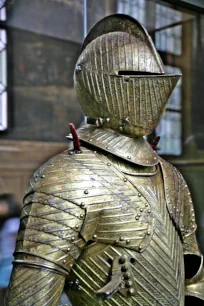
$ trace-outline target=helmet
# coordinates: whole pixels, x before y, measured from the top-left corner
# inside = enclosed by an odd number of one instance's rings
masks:
[[[150,37],[147,32],[138,21],[126,15],[120,14],[115,14],[107,17],[98,22],[91,30],[87,36],[83,44],[81,53],[77,62],[74,75],[74,83],[78,98],[83,110],[88,117],[98,119],[102,126],[134,136],[142,136],[150,134],[155,128],[159,122],[169,98],[180,76],[165,74],[160,56],[157,52]]]

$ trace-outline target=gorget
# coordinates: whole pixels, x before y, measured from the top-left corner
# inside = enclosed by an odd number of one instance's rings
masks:
[[[81,141],[89,144],[94,146],[123,159],[131,163],[143,166],[153,166],[158,164],[158,157],[155,151],[151,147],[147,141],[142,137],[133,138],[117,132],[107,128],[98,128],[93,125],[86,125],[81,128],[78,131],[79,136]]]

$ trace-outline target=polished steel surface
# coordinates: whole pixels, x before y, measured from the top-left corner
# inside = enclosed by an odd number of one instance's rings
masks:
[[[135,136],[141,136],[149,134],[155,129],[164,111],[169,98],[181,75],[173,75],[165,74],[161,66],[161,61],[149,35],[139,23],[135,23],[135,33],[128,33],[128,30],[124,31],[114,31],[110,28],[108,33],[102,34],[91,41],[82,52],[77,62],[74,77],[75,87],[79,101],[86,115],[90,117],[99,117],[104,119],[103,126],[116,130],[123,133]]]
[[[95,146],[102,149],[107,152],[111,153],[131,163],[144,166],[152,166],[158,164],[158,156],[154,150],[151,147],[147,141],[145,141],[143,137],[137,137],[137,142],[135,139],[119,133],[110,129],[101,129],[96,127],[92,125],[86,125],[78,130],[81,141]]]
[[[48,161],[35,173],[25,196],[15,253],[14,267],[4,306],[58,306],[63,288],[67,293],[74,306],[96,306],[100,305],[119,306],[184,306],[186,296],[193,297],[200,301],[204,299],[203,259],[198,247],[195,235],[196,228],[195,215],[189,190],[182,176],[178,170],[158,156],[141,136],[150,133],[158,123],[179,76],[166,75],[163,70],[161,60],[145,29],[130,17],[117,15],[106,18],[98,23],[88,35],[76,66],[75,77],[75,87],[81,104],[86,114],[95,123],[78,130],[81,141],[81,150],[65,151]]]

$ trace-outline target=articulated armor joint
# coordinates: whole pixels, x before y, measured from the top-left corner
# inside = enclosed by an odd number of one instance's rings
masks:
[[[49,270],[59,274],[65,277],[67,277],[69,273],[65,266],[58,264],[50,260],[44,256],[44,257],[30,252],[26,252],[18,250],[14,253],[15,259],[13,262],[14,265],[18,265],[23,266],[33,267],[41,269],[41,268]]]
[[[24,201],[16,247],[14,266],[4,306],[58,306],[63,289],[67,294],[73,306],[95,306],[103,304],[114,306],[140,305],[183,306],[189,300],[192,306],[191,299],[204,301],[204,283],[203,260],[199,252],[195,235],[196,226],[195,217],[191,196],[183,177],[177,169],[159,157],[155,151],[157,140],[151,145],[142,137],[149,134],[157,127],[171,94],[181,75],[171,75],[164,72],[162,61],[145,29],[133,18],[123,15],[113,15],[98,22],[86,37],[74,72],[74,84],[79,101],[88,119],[87,123],[77,131],[72,123],[70,125],[71,135],[67,137],[73,141],[73,150],[63,152],[47,162],[34,174]]]

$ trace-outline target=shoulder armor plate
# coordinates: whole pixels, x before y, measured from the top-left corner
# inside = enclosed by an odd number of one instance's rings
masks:
[[[172,165],[168,163],[161,158],[160,159],[160,163],[163,175],[166,202],[169,213],[178,230],[181,232],[183,239],[187,236],[192,234],[196,229],[195,215],[191,197],[188,187],[183,177],[179,171]]]

